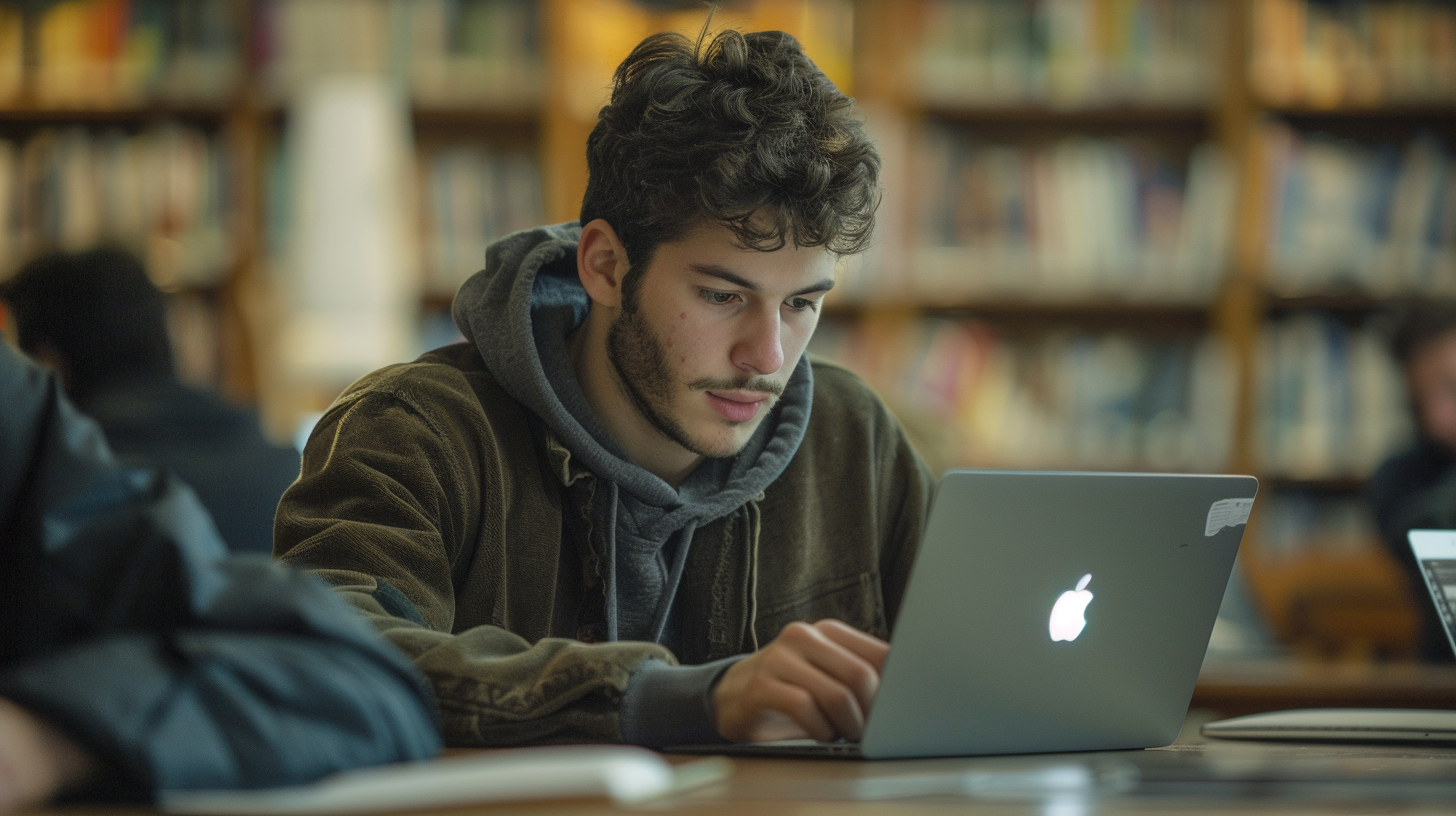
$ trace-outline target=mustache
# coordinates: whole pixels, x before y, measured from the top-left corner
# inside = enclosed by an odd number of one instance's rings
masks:
[[[735,390],[751,391],[769,394],[776,397],[782,395],[784,388],[783,384],[774,381],[767,378],[749,378],[733,379],[702,378],[688,383],[689,387],[696,390],[731,391]]]

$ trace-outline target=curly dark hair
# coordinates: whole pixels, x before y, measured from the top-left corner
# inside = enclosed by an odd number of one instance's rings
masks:
[[[744,247],[771,252],[791,242],[798,247],[822,246],[837,254],[854,254],[867,247],[879,199],[879,157],[852,110],[852,102],[808,59],[795,37],[779,31],[749,33],[727,30],[707,39],[706,28],[696,43],[677,33],[657,33],[642,41],[617,68],[610,103],[602,109],[587,146],[589,179],[580,214],[581,224],[601,217],[613,227],[623,244],[631,267],[622,285],[630,303],[640,276],[629,272],[646,268],[659,244],[678,238],[702,222],[719,222],[729,227]]]

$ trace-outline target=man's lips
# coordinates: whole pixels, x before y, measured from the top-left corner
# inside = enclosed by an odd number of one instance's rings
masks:
[[[732,422],[746,422],[752,420],[758,413],[761,408],[769,399],[770,395],[763,392],[734,390],[736,391],[705,391],[709,405],[722,416]]]

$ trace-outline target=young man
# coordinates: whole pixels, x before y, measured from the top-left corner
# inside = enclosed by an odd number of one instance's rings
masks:
[[[705,45],[667,34],[647,38],[618,68],[613,95],[587,145],[590,176],[580,222],[517,233],[491,246],[484,269],[462,287],[453,310],[467,342],[367,376],[340,397],[319,423],[305,451],[302,477],[284,496],[276,521],[275,553],[322,576],[369,616],[432,679],[450,745],[617,739],[651,746],[801,736],[858,738],[873,697],[929,499],[931,480],[894,419],[860,381],[842,369],[804,358],[839,256],[864,248],[878,199],[878,158],[842,96],[787,34],[724,32]]]
[[[1427,602],[1424,576],[1407,542],[1407,531],[1422,528],[1448,529],[1456,526],[1456,302],[1444,299],[1413,304],[1399,316],[1392,338],[1392,351],[1403,367],[1420,437],[1412,447],[1389,458],[1371,479],[1369,490],[1382,538],[1406,571],[1423,618],[1418,649],[1423,660],[1450,664],[1454,658],[1434,606]]]
[[[0,609],[0,812],[36,805],[67,789],[95,798],[147,801],[163,789],[244,788],[303,783],[338,770],[376,763],[430,758],[439,748],[429,695],[411,666],[316,581],[260,557],[226,561],[219,536],[193,493],[174,478],[146,469],[120,466],[112,457],[96,424],[70,406],[52,373],[30,362],[0,340],[0,566],[6,585]]]

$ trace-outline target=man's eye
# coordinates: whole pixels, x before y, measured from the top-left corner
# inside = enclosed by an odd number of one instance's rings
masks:
[[[733,293],[710,290],[702,290],[702,297],[710,303],[717,305],[726,305],[733,302],[737,296]]]
[[[815,301],[805,298],[793,298],[787,304],[796,311],[816,311],[818,305]]]

